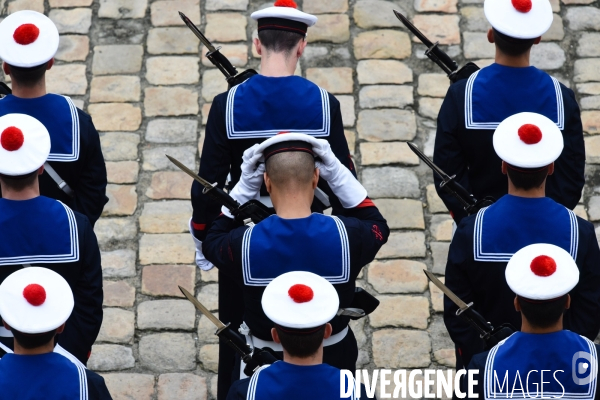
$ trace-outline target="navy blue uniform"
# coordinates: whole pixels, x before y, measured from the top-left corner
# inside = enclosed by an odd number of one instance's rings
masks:
[[[548,243],[561,247],[575,259],[580,272],[579,284],[570,292],[572,303],[564,318],[565,328],[594,341],[600,329],[600,252],[593,225],[587,221],[575,216],[572,211],[548,198],[525,198],[507,195],[493,205],[483,209],[477,214],[464,218],[459,225],[450,247],[446,270],[445,284],[460,298],[467,303],[473,302],[476,310],[495,327],[508,322],[519,330],[521,325],[521,316],[513,307],[514,296],[505,279],[505,268],[512,255],[525,246],[537,243]],[[473,355],[483,351],[483,343],[475,329],[455,314],[458,307],[445,296],[444,301],[444,320],[449,333],[458,350],[457,369],[467,365]]]
[[[564,150],[556,161],[554,174],[548,177],[546,188],[547,196],[570,209],[574,209],[581,197],[584,183],[585,152],[579,106],[572,91],[544,72],[533,67],[513,68],[494,64],[480,70],[469,78],[453,84],[449,89],[438,116],[434,155],[434,163],[451,176],[456,174],[456,180],[478,199],[490,196],[498,199],[507,193],[507,177],[501,173],[501,161],[494,150],[492,140],[495,128],[506,118],[519,112],[535,112],[543,115],[555,122],[563,134]],[[439,195],[457,223],[467,215],[457,200],[438,186],[442,180],[434,174],[435,183]]]

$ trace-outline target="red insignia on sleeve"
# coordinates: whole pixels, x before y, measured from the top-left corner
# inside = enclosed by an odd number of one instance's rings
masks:
[[[381,231],[378,226],[374,224],[372,227],[372,231],[374,234],[376,239],[380,241],[383,241],[383,235]]]

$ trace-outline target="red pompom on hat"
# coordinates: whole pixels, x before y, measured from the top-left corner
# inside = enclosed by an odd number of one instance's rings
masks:
[[[516,10],[520,12],[525,13],[529,12],[532,8],[532,1],[530,0],[511,0],[513,6]]]
[[[39,28],[36,25],[29,23],[18,26],[13,35],[15,42],[21,45],[28,45],[34,42],[38,39],[40,32]]]
[[[518,134],[520,139],[525,143],[529,145],[535,144],[539,143],[542,139],[542,132],[538,126],[531,124],[526,124],[521,126],[518,130]]]
[[[312,300],[314,296],[314,292],[309,286],[302,284],[295,284],[288,290],[288,294],[294,302],[299,303],[304,303],[308,302]]]
[[[16,127],[12,126],[5,129],[0,135],[0,143],[3,148],[8,151],[15,151],[21,148],[24,142],[24,136],[22,131]]]
[[[23,293],[24,298],[33,306],[40,306],[45,302],[46,298],[46,291],[41,285],[37,284],[29,284],[24,288]]]
[[[297,5],[294,0],[277,0],[274,4],[274,6],[279,7],[288,7],[292,8],[297,9]]]
[[[557,267],[556,263],[554,259],[548,256],[542,255],[534,258],[530,264],[530,268],[533,273],[538,276],[545,277],[552,275],[556,271]]]

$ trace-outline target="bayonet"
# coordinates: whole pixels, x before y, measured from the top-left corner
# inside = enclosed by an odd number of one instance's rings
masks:
[[[464,311],[468,309],[470,305],[468,305],[452,292],[449,288],[430,272],[424,269],[424,272],[429,280],[437,287],[454,303],[458,306],[460,310]]]
[[[180,17],[183,21],[188,27],[198,38],[207,49],[212,53],[218,50],[212,44],[196,26],[185,14],[179,11]]]
[[[184,172],[186,173],[205,187],[205,189],[209,190],[214,188],[216,186],[205,180],[199,176],[176,159],[168,155],[165,156],[174,164]]]
[[[217,335],[224,329],[226,328],[226,325],[222,322],[215,316],[199,301],[187,290],[180,286],[178,286],[180,290],[187,299],[205,316],[218,328]]]

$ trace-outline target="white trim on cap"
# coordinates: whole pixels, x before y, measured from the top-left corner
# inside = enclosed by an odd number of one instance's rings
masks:
[[[252,19],[257,20],[264,18],[278,18],[290,20],[295,21],[306,24],[309,28],[315,25],[318,19],[316,16],[301,11],[297,9],[292,7],[276,6],[271,6],[257,11],[252,13],[251,16]]]
[[[64,162],[77,161],[80,155],[80,123],[77,108],[70,97],[66,96],[62,96],[68,103],[71,115],[72,127],[72,151],[70,154],[50,153],[48,157],[48,161]]]
[[[475,122],[473,119],[473,98],[472,94],[475,80],[478,74],[482,70],[479,70],[471,75],[468,79],[465,89],[465,125],[466,129],[495,130],[502,121],[484,122]],[[560,130],[564,129],[565,118],[564,103],[560,82],[556,78],[551,77],[555,88],[557,107],[557,121],[553,121]]]

